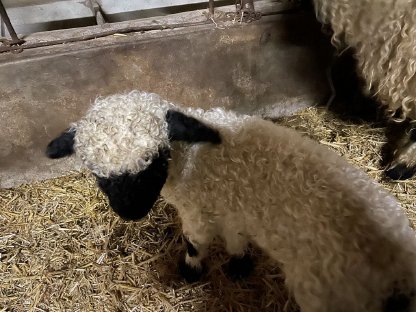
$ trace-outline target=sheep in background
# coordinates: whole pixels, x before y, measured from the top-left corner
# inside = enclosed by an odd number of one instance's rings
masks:
[[[147,214],[160,194],[178,210],[188,248],[181,270],[188,280],[197,280],[202,272],[202,262],[207,254],[207,249],[214,236],[221,236],[225,241],[227,252],[232,256],[230,263],[235,275],[243,275],[249,268],[249,258],[245,253],[248,242],[254,243],[280,263],[285,274],[287,286],[304,312],[405,312],[416,311],[414,299],[416,271],[416,237],[397,200],[365,174],[332,151],[292,130],[255,117],[240,115],[219,108],[206,111],[192,108],[182,108],[161,99],[157,95],[137,91],[98,99],[86,115],[48,145],[47,155],[52,158],[64,157],[75,153],[94,174],[115,212],[125,219],[139,219]]]
[[[400,119],[410,119],[411,123],[405,122],[406,129],[401,140],[395,141],[396,148],[392,161],[386,169],[386,175],[394,179],[408,179],[416,172],[416,65],[416,0],[384,0],[380,1],[370,0],[313,0],[316,14],[319,20],[323,23],[331,26],[333,31],[332,42],[340,51],[351,48],[357,63],[358,75],[364,79],[364,93],[368,96],[374,97],[388,108],[390,117],[401,115]]]

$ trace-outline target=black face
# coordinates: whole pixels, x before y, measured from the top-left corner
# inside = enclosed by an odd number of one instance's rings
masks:
[[[166,180],[168,172],[168,168],[169,150],[164,150],[159,153],[159,156],[154,158],[151,164],[144,170],[137,174],[125,174],[108,178],[96,177],[100,188],[106,194],[109,199],[110,205],[115,212],[122,218],[126,220],[137,220],[146,216],[155,203]]]
[[[111,207],[122,218],[128,220],[136,220],[145,217],[156,201],[167,178],[168,172],[168,159],[170,158],[169,149],[159,150],[159,155],[153,159],[151,165],[145,170],[137,174],[124,174],[107,178],[96,177],[100,188],[108,196]],[[168,110],[165,117],[168,124],[168,136],[170,141],[182,141],[190,143],[204,143],[221,144],[221,137],[219,131],[194,118],[174,110]],[[49,143],[46,153],[49,158],[60,158],[72,155],[74,152],[74,144],[76,133],[76,129],[70,128]]]

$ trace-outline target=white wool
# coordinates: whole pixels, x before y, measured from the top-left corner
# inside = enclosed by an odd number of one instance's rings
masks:
[[[322,22],[330,25],[334,32],[332,40],[335,45],[340,48],[353,47],[358,64],[358,71],[365,80],[367,91],[376,97],[393,112],[401,107],[404,117],[416,119],[416,94],[415,90],[416,58],[416,4],[416,0],[313,0],[317,16]]]
[[[158,95],[144,92],[134,91],[133,92],[97,98],[95,102],[89,110],[84,118],[72,126],[76,131],[74,148],[77,155],[92,172],[101,177],[108,177],[112,175],[118,175],[126,172],[135,173],[142,171],[150,164],[152,157],[157,156],[158,148],[168,147],[167,124],[164,117],[169,107],[173,107],[171,103],[161,99]]]
[[[156,152],[160,146],[170,146],[172,158],[169,162],[169,176],[161,192],[166,201],[176,207],[182,222],[183,232],[193,244],[200,247],[208,245],[214,236],[219,235],[225,239],[227,250],[233,254],[240,252],[247,240],[255,243],[281,264],[286,276],[286,282],[303,312],[381,312],[383,302],[395,285],[404,290],[414,290],[416,275],[416,237],[397,200],[360,170],[326,147],[300,135],[295,131],[255,117],[237,115],[219,108],[206,111],[190,108],[184,109],[162,100],[155,95],[135,92],[97,100],[85,119],[76,124],[76,151],[91,170],[104,177],[111,173],[138,172],[147,166],[145,159]],[[168,142],[165,114],[168,108],[174,108],[194,117],[219,131],[222,140],[221,144]]]
[[[214,235],[222,235],[228,246],[239,245],[242,236],[259,246],[282,264],[288,286],[295,296],[303,311],[345,311],[380,312],[383,299],[396,280],[408,279],[411,287],[415,286],[415,262],[416,244],[415,235],[397,200],[366,175],[329,149],[291,130],[254,117],[238,117],[234,114],[219,109],[206,113],[210,118],[206,120],[201,113],[199,117],[220,131],[222,141],[221,145],[176,143],[172,145],[172,158],[170,162],[168,179],[162,191],[165,200],[176,207],[182,220],[184,234],[194,243],[200,245],[210,241]]]

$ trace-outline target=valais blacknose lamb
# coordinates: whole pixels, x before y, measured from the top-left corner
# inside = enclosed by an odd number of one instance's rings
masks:
[[[190,281],[202,272],[202,263],[210,243],[216,235],[223,238],[234,265],[245,268],[242,262],[248,263],[245,253],[248,242],[255,244],[280,263],[285,274],[287,286],[303,312],[403,312],[416,311],[414,296],[416,276],[416,236],[397,200],[360,170],[326,147],[301,135],[295,131],[255,117],[240,115],[219,108],[208,110],[181,107],[166,101],[154,94],[136,91],[97,99],[86,115],[49,144],[46,154],[52,158],[60,158],[74,153],[96,176],[100,187],[106,194],[113,210],[125,219],[139,219],[147,214],[160,194],[177,209],[189,247],[181,270]]]

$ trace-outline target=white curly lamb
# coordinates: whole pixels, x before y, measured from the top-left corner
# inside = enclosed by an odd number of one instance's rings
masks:
[[[47,153],[52,159],[67,156],[74,152],[97,177],[99,185],[107,195],[114,210],[124,218],[137,219],[147,214],[160,192],[167,202],[175,205],[182,221],[183,232],[188,241],[188,250],[182,272],[188,274],[200,274],[209,243],[218,235],[224,239],[228,253],[234,257],[234,264],[243,259],[248,241],[254,243],[280,263],[286,277],[286,283],[303,312],[404,312],[415,311],[414,295],[416,278],[416,237],[397,200],[360,170],[350,164],[334,152],[292,130],[255,117],[238,115],[219,108],[206,111],[190,108],[182,108],[161,99],[156,95],[136,91],[97,99],[85,117],[49,144]]]

